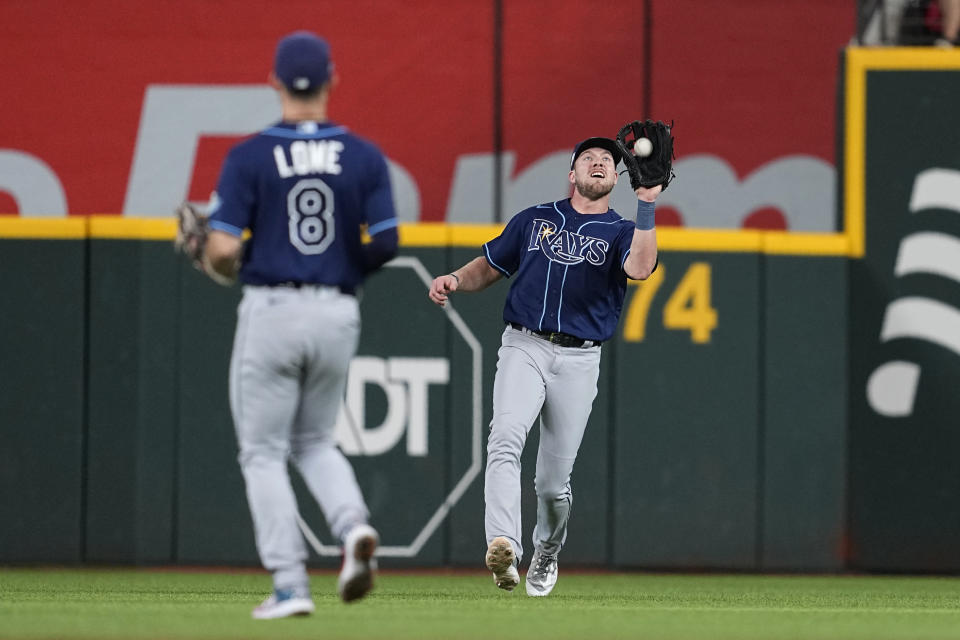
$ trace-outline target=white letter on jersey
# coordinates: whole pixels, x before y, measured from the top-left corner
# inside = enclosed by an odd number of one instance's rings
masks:
[[[293,171],[287,163],[283,149],[280,145],[276,145],[273,150],[274,156],[278,171],[279,177],[284,178],[290,177],[294,175]]]
[[[314,141],[312,140],[308,142],[308,148],[310,155],[310,164],[312,171],[319,173],[340,174],[342,169],[339,163],[339,157],[344,147],[342,142],[335,140],[324,140]]]
[[[280,177],[284,178],[294,175],[304,176],[312,173],[325,174],[339,174],[343,171],[339,163],[339,158],[344,146],[342,142],[334,140],[298,140],[291,143],[289,151],[292,167],[287,164],[286,157],[281,146],[274,147],[274,155]]]
[[[298,175],[305,175],[310,172],[310,156],[307,147],[306,141],[298,140],[290,144],[290,153],[294,172]]]

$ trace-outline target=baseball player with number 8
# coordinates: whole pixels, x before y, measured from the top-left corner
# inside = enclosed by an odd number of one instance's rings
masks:
[[[253,610],[253,618],[266,619],[308,614],[314,611],[305,563],[307,554],[287,465],[292,462],[321,508],[332,534],[343,543],[344,561],[338,580],[338,593],[347,603],[361,598],[372,588],[378,534],[368,523],[369,513],[350,464],[335,443],[334,426],[343,396],[349,366],[359,341],[360,321],[357,293],[365,278],[397,253],[397,226],[386,160],[377,147],[327,119],[327,99],[336,79],[327,42],[310,32],[295,32],[279,41],[270,80],[280,97],[283,120],[235,146],[226,157],[208,219],[187,203],[177,210],[180,221],[177,244],[197,267],[222,284],[238,279],[244,284],[230,368],[230,399],[258,553],[273,579],[273,594]],[[372,241],[361,242],[364,227]],[[244,230],[251,234],[244,246]]]
[[[503,277],[513,278],[502,315],[505,323],[493,389],[493,415],[490,425],[485,476],[485,528],[487,547],[485,562],[499,588],[511,591],[520,583],[518,568],[522,556],[520,460],[525,440],[536,419],[540,417],[540,443],[536,462],[535,487],[538,503],[536,525],[532,534],[533,554],[526,576],[526,593],[532,596],[546,596],[554,589],[558,574],[558,555],[565,541],[572,500],[571,473],[597,391],[602,344],[613,336],[622,308],[628,279],[645,280],[658,266],[654,217],[655,199],[671,180],[672,137],[666,125],[649,121],[625,126],[616,139],[590,138],[575,145],[568,178],[574,189],[570,198],[531,207],[515,214],[498,237],[482,245],[483,254],[449,274],[435,278],[428,293],[431,300],[442,307],[454,291],[481,291]],[[638,200],[636,222],[627,221],[609,206],[610,195],[618,179],[616,165],[623,160]],[[635,137],[651,138],[653,149],[645,158],[637,158],[632,150],[637,144],[625,139],[632,132]]]

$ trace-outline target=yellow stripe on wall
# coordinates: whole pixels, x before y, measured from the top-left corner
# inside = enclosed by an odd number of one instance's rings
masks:
[[[839,255],[854,256],[854,249],[850,246],[853,241],[849,234],[837,233],[811,233],[789,232],[771,232],[763,232],[763,253],[770,255],[815,255],[822,256]]]
[[[767,232],[756,230],[705,230],[667,227],[657,229],[657,236],[658,248],[665,250],[688,251],[750,252],[758,252],[762,250],[762,234]]]
[[[960,69],[960,50],[931,47],[849,47],[845,53],[846,66],[845,81],[846,86],[844,158],[844,228],[850,244],[847,256],[862,257],[865,252],[865,236],[866,218],[865,190],[867,75],[869,71],[892,71],[915,70],[931,71]]]
[[[176,237],[177,225],[175,218],[131,218],[120,216],[97,215],[90,217],[90,238],[113,239],[172,240]]]
[[[88,222],[86,217],[46,218],[24,218],[17,216],[0,216],[0,238],[74,239],[85,238],[88,234]]]
[[[844,168],[845,173],[844,192],[844,225],[846,232],[850,235],[852,244],[851,249],[853,257],[863,257],[865,249],[865,122],[865,98],[866,84],[863,51],[851,48],[846,51],[846,63],[845,92],[846,96],[845,115]]]
[[[846,235],[837,233],[808,233],[753,230],[714,230],[662,227],[657,230],[659,248],[668,251],[714,252],[746,252],[788,255],[807,255],[838,256],[851,255],[850,240]],[[96,215],[56,218],[0,217],[0,238],[35,239],[79,239],[86,238],[172,241],[176,233],[176,221],[172,218],[136,218],[123,216]],[[399,224],[400,244],[409,247],[456,247],[475,248],[479,251],[482,244],[497,236],[503,230],[503,225],[452,225],[440,223]]]
[[[864,69],[879,70],[953,70],[960,69],[960,50],[955,48],[949,49],[927,46],[928,47],[849,47],[846,52],[848,60],[853,59],[857,65]]]

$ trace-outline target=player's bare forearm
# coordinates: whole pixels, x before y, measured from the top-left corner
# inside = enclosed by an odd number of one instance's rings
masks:
[[[479,256],[460,268],[452,272],[460,280],[457,290],[469,292],[483,290],[501,278],[502,274],[491,266],[484,256]]]
[[[449,274],[443,275],[434,279],[428,295],[431,300],[440,306],[444,306],[450,293],[457,291],[479,291],[486,288],[501,278],[501,273],[491,267],[485,258],[480,256]]]
[[[651,275],[657,263],[658,250],[657,249],[656,228],[648,230],[635,229],[631,245],[630,253],[623,265],[624,271],[629,278],[636,280],[644,280]]]
[[[645,220],[641,220],[641,206],[638,210],[637,230],[635,229],[631,244],[630,254],[622,267],[629,278],[636,280],[646,280],[656,267],[657,261],[657,244],[652,205],[662,190],[661,184],[650,187],[638,187],[635,192],[640,203],[646,207]]]
[[[662,185],[655,185],[651,187],[638,187],[635,191],[640,204],[646,206],[645,219],[641,215],[641,207],[638,207],[638,219],[636,228],[632,239],[630,253],[623,265],[624,271],[629,278],[636,280],[644,280],[651,275],[657,264],[657,250],[656,229],[654,225],[654,210],[650,203],[654,203],[663,189]]]
[[[203,258],[203,267],[205,272],[219,284],[231,284],[236,278],[239,265],[239,260],[242,249],[242,239],[222,231],[214,230],[208,235]]]

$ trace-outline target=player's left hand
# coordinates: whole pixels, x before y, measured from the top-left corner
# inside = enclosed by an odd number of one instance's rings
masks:
[[[675,176],[672,169],[674,139],[672,132],[673,125],[668,125],[662,121],[655,121],[648,119],[642,122],[634,121],[625,125],[618,131],[615,141],[621,152],[624,165],[629,174],[631,186],[635,191],[639,186],[652,187],[659,184],[665,190]],[[645,137],[652,147],[646,156],[635,155],[634,151],[635,143]]]
[[[215,270],[210,264],[205,253],[210,235],[208,216],[188,202],[183,202],[175,211],[178,225],[174,244],[175,250],[184,253],[194,267],[222,286],[231,286],[235,281],[235,269],[233,276],[227,276]],[[228,236],[228,246],[232,246],[234,239],[237,244],[237,260],[239,260],[240,246],[240,240]]]
[[[457,290],[459,284],[457,280],[454,276],[448,274],[435,278],[431,285],[429,292],[429,298],[435,303],[442,307],[445,306],[449,294]]]
[[[185,254],[193,266],[199,270],[203,271],[203,254],[209,231],[207,216],[189,202],[183,202],[175,211],[178,225],[174,245],[175,249]]]

